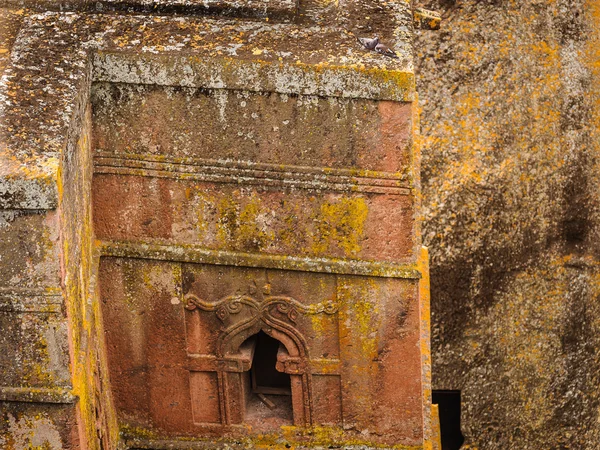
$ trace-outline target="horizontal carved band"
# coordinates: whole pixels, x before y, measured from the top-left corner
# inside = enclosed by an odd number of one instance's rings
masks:
[[[415,99],[415,74],[410,67],[368,62],[365,68],[358,70],[351,64],[314,64],[309,62],[310,57],[304,62],[297,58],[295,62],[271,61],[256,61],[226,57],[199,57],[194,55],[154,54],[147,52],[123,52],[99,51],[93,55],[93,79],[97,82],[104,82],[188,87],[192,88],[242,90],[256,92],[273,92],[283,94],[316,96],[338,98],[365,99],[381,101],[387,100],[412,103]],[[337,29],[323,27],[321,31],[337,33]],[[314,54],[314,50],[306,53]]]
[[[198,438],[192,441],[189,437],[183,438],[161,439],[150,439],[140,436],[141,432],[145,432],[144,428],[130,428],[122,425],[121,430],[124,448],[129,449],[162,450],[166,449],[177,450],[213,450],[219,448],[229,448],[233,450],[240,450],[247,448],[245,443],[240,443],[240,440],[234,441],[235,440],[227,441],[222,438],[217,441],[212,441],[205,438]],[[197,429],[199,434],[205,431],[212,434],[222,434],[247,432],[247,424],[232,424],[224,425],[220,423],[195,423]],[[148,430],[147,435],[152,431]],[[225,442],[226,446],[222,446]]]
[[[205,311],[217,311],[217,315],[222,308],[229,314],[235,314],[241,311],[242,305],[246,304],[258,311],[268,309],[272,306],[276,306],[278,310],[283,313],[287,313],[293,309],[308,315],[323,313],[328,314],[335,314],[338,310],[338,305],[331,301],[314,304],[305,305],[290,297],[280,296],[267,296],[261,301],[250,296],[246,295],[231,295],[219,300],[215,302],[206,302],[192,294],[185,295],[185,305],[188,310],[193,310],[199,308]]]
[[[58,296],[62,295],[62,289],[59,287],[39,287],[27,288],[11,286],[0,286],[0,295],[39,296]]]
[[[46,388],[24,387],[0,386],[0,401],[13,402],[43,403],[64,404],[74,403],[77,398],[69,389],[61,388]]]
[[[219,359],[211,355],[196,355],[193,357],[188,357],[187,370],[195,372],[245,372],[250,370],[251,366],[251,361],[232,357]],[[339,360],[327,359],[315,359],[304,362],[298,358],[290,358],[276,363],[276,369],[281,372],[292,374],[310,373],[314,375],[339,375],[341,370],[341,363]]]
[[[255,267],[323,273],[357,275],[390,278],[417,279],[422,278],[420,272],[415,264],[396,264],[372,261],[366,261],[342,259],[318,258],[278,255],[271,255],[215,250],[193,245],[180,245],[160,242],[144,243],[128,241],[101,241],[100,246],[100,251],[103,256],[108,256],[206,264],[223,265],[243,267]]]
[[[194,158],[177,158],[144,154],[129,154],[117,155],[106,152],[96,152],[94,160],[94,171],[98,174],[114,174],[166,178],[223,183],[283,188],[372,193],[398,195],[409,195],[411,191],[410,186],[399,174],[361,170],[324,168],[256,163],[243,161],[213,160]]]

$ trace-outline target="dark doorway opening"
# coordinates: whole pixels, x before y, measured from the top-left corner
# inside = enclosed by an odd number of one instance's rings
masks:
[[[441,432],[442,450],[459,450],[464,442],[464,437],[461,430],[461,392],[458,390],[433,390],[432,397],[432,403],[437,404],[439,409],[439,415]]]
[[[250,392],[247,401],[246,422],[258,430],[263,431],[277,430],[281,425],[291,425],[293,421],[293,416],[290,375],[277,371],[276,366],[278,353],[282,344],[262,331],[252,337],[255,341],[255,348],[250,371],[248,375],[250,379]]]
[[[252,389],[254,393],[277,395],[291,395],[291,381],[289,375],[276,370],[277,356],[281,343],[268,335],[261,330],[256,336],[257,340],[252,365],[250,370],[252,382]]]

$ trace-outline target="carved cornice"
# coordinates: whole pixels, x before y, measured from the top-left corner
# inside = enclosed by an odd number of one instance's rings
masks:
[[[63,298],[62,292],[60,288],[46,288],[42,287],[36,288],[30,288],[8,287],[0,287],[0,312],[19,313],[39,313],[54,314],[62,312]]]
[[[9,402],[45,403],[64,404],[74,403],[78,398],[68,389],[59,387],[51,388],[21,387],[7,386],[0,386],[0,401]]]
[[[286,255],[275,255],[216,250],[194,245],[175,244],[164,242],[101,241],[99,250],[102,256],[108,256],[206,264],[223,265],[242,267],[254,267],[322,273],[369,276],[389,278],[419,279],[422,275],[414,263],[392,263],[375,261],[306,257]]]
[[[218,160],[195,158],[178,158],[145,154],[116,154],[96,150],[94,160],[94,173],[99,174],[114,174],[177,179],[184,180],[283,188],[402,195],[410,195],[411,191],[410,185],[400,174],[362,170],[269,164],[244,161]]]

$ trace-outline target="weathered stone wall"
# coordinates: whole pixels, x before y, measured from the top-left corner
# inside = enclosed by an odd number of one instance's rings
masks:
[[[26,5],[33,10],[0,10],[0,291],[0,447],[11,449],[189,448],[189,438],[210,449],[216,444],[202,438],[231,438],[232,446],[323,446],[371,445],[399,448],[432,448],[431,436],[436,420],[431,415],[427,257],[419,231],[419,148],[413,144],[417,122],[412,55],[412,6],[409,1],[329,3],[276,0],[246,2],[209,0],[191,8],[187,0],[152,3],[0,0],[0,5]],[[254,428],[255,411],[242,407],[250,381],[246,340],[261,331],[281,342],[275,367],[289,375],[293,419],[278,417],[293,428]],[[103,263],[131,258],[143,266],[175,266],[184,274],[158,296],[143,271],[133,287],[141,306],[128,309],[129,295],[103,295],[120,278],[100,269]],[[219,326],[217,354],[196,351],[200,309]],[[350,29],[375,32],[397,50],[397,60],[365,50]],[[156,15],[163,12],[208,13],[260,18],[251,20]],[[115,350],[115,342],[135,351],[143,350],[148,358],[128,359],[128,352]],[[215,393],[219,398],[218,413],[203,414]],[[142,408],[127,418],[124,397]],[[217,374],[217,392],[199,394]],[[172,376],[176,354],[183,356],[178,378]],[[132,375],[149,373],[149,386]],[[172,386],[187,394],[177,402]],[[337,287],[323,300],[324,285]],[[204,265],[220,267],[204,277]],[[237,356],[244,370],[228,365]],[[120,377],[120,364],[134,371]],[[184,351],[183,336],[191,342],[190,352]],[[219,270],[234,267],[222,281]],[[117,15],[122,9],[143,14]]]
[[[0,295],[0,392],[4,401],[0,402],[0,448],[78,448],[78,437],[72,432],[76,428],[74,399],[70,392],[71,385],[68,350],[68,327],[60,284],[60,265],[58,259],[60,248],[59,216],[57,211],[12,208],[0,210],[0,276],[2,283]],[[0,8],[0,70],[4,70],[9,62],[13,44],[25,15],[23,11]],[[3,188],[0,192],[3,201],[10,197],[10,191]],[[5,175],[6,168],[0,164],[0,174]]]
[[[412,171],[411,103],[386,102],[240,91],[186,89],[100,83],[93,90],[97,196],[95,232],[98,239],[162,239],[212,248],[283,255],[301,255],[410,261],[418,251],[413,236],[414,197],[407,187]],[[361,175],[360,186],[346,187],[348,176]],[[315,189],[329,189],[322,199],[315,195]],[[383,179],[376,185],[367,178],[371,174]],[[364,193],[352,198],[346,195],[347,190]],[[278,189],[287,185],[295,189],[285,194]],[[251,186],[239,189],[243,180]],[[395,172],[393,181],[385,172]],[[383,232],[387,239],[377,238]]]
[[[424,215],[423,237],[431,252],[434,389],[461,389],[463,394],[463,430],[470,444],[485,449],[597,448],[599,440],[600,322],[598,252],[599,216],[598,179],[599,82],[598,49],[599,4],[593,1],[439,1],[421,2],[444,13],[441,32],[422,32],[416,44],[420,72],[419,89],[422,109]]]
[[[415,164],[419,156],[413,145],[414,104],[366,99],[293,95],[279,93],[97,82],[92,86],[94,179],[92,185],[94,234],[103,247],[99,283],[112,393],[126,442],[135,448],[140,442],[229,436],[266,444],[282,438],[304,444],[306,427],[320,428],[319,436],[311,439],[311,445],[369,445],[422,448],[424,437],[422,358],[429,353],[425,335],[421,343],[421,301],[419,288],[422,264],[417,227]],[[240,345],[261,330],[290,345],[289,354],[299,361],[290,373],[293,422],[274,409],[271,421],[258,419],[249,385],[250,359],[245,360]],[[273,306],[271,302],[292,302],[292,321]],[[163,254],[152,261],[151,247]],[[299,344],[285,334],[288,329],[297,337]],[[282,435],[281,423],[291,427]]]
[[[88,104],[80,113],[80,133],[73,145],[68,147],[63,156],[59,194],[62,251],[61,258],[62,273],[69,329],[69,337],[73,391],[78,394],[78,414],[83,418],[79,422],[80,440],[84,448],[105,450],[113,448],[118,438],[116,418],[112,413],[112,402],[109,392],[107,370],[104,365],[103,336],[96,286],[99,255],[94,246],[94,234],[92,226],[92,201],[91,188],[93,171],[91,149],[91,137],[92,121],[91,108]]]

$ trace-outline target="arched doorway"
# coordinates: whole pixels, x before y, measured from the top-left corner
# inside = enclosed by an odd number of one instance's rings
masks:
[[[293,424],[293,407],[292,402],[291,379],[290,375],[277,369],[278,355],[286,351],[281,342],[262,331],[248,339],[250,345],[254,345],[254,350],[250,370],[245,375],[250,380],[245,384],[249,385],[250,391],[247,396],[246,407],[244,422],[261,431],[277,430],[280,426]]]
[[[268,430],[277,429],[282,425],[306,426],[311,424],[310,397],[310,373],[306,370],[308,366],[308,356],[303,336],[294,328],[278,320],[250,320],[241,327],[234,327],[231,333],[226,333],[221,340],[221,347],[224,360],[233,359],[243,360],[245,369],[237,375],[239,381],[233,381],[237,377],[224,374],[223,390],[229,423],[244,423]],[[286,398],[263,399],[258,395],[284,388],[279,394],[284,394],[289,381],[290,396]],[[231,414],[236,408],[239,412],[235,416]],[[244,406],[241,411],[235,404]],[[288,406],[291,399],[291,414]],[[254,386],[252,380],[253,374],[255,381]],[[258,414],[255,407],[261,410]],[[265,407],[271,410],[265,412]],[[269,404],[269,399],[274,405]]]
[[[297,327],[298,314],[334,314],[336,309],[328,303],[314,305],[309,308],[293,298],[281,296],[267,296],[260,301],[248,295],[233,295],[225,297],[216,302],[206,302],[192,294],[186,294],[186,309],[194,314],[190,319],[189,334],[194,336],[202,332],[199,322],[192,319],[203,317],[195,312],[205,311],[214,314],[222,325],[214,343],[214,353],[205,355],[189,355],[189,366],[195,381],[192,392],[202,392],[195,404],[194,415],[202,419],[205,405],[200,398],[206,398],[206,393],[217,393],[218,411],[211,411],[210,422],[194,419],[196,424],[219,423],[226,426],[253,425],[260,429],[267,422],[264,417],[273,417],[273,424],[267,426],[271,429],[277,429],[282,425],[309,426],[313,424],[312,397],[312,386],[313,372],[318,374],[325,369],[328,376],[338,375],[337,361],[321,360],[311,361],[303,332]],[[274,394],[257,388],[285,389],[289,386],[290,398],[265,400],[257,395],[283,395],[284,391]],[[254,409],[257,397],[261,408],[265,405],[270,410],[258,415]],[[256,344],[260,344],[255,360]],[[291,397],[291,415],[289,404]]]

